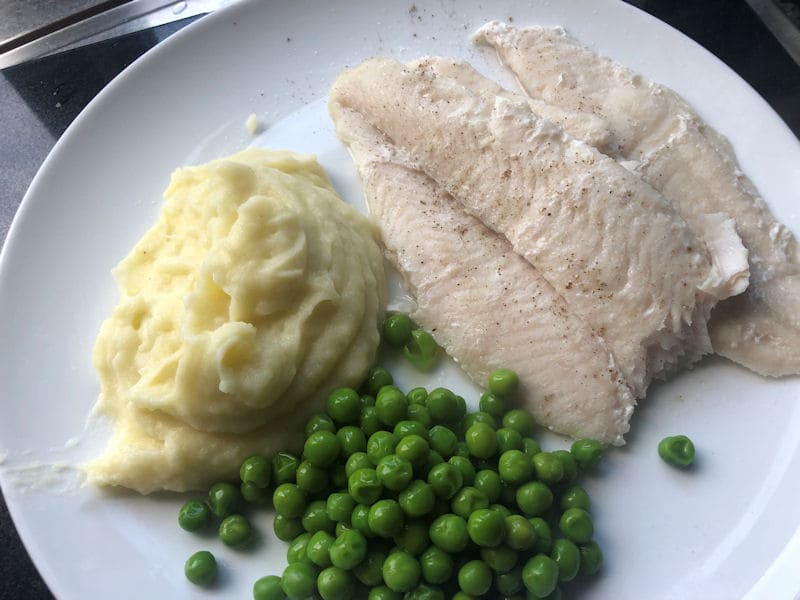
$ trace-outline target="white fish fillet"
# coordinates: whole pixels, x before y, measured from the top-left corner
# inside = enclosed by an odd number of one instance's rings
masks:
[[[634,406],[633,396],[614,365],[613,358],[603,340],[569,310],[564,301],[536,269],[514,252],[507,240],[464,212],[460,205],[427,176],[403,159],[385,138],[355,112],[333,103],[329,106],[340,138],[349,146],[360,175],[370,211],[380,225],[388,257],[401,274],[417,304],[411,316],[424,327],[435,330],[436,339],[475,381],[482,384],[491,370],[503,366],[515,369],[521,377],[521,396],[539,424],[574,437],[591,437],[607,443],[621,444]]]
[[[507,93],[500,95],[486,94],[484,87],[438,75],[428,59],[406,66],[388,59],[373,59],[339,76],[331,90],[331,101],[358,112],[414,160],[469,212],[503,236],[564,296],[570,308],[606,340],[626,381],[637,396],[643,395],[650,380],[672,368],[677,360],[692,362],[710,350],[705,324],[717,290],[703,288],[714,275],[705,247],[661,195],[610,158],[533,113],[523,98]]]
[[[800,257],[797,244],[790,231],[775,219],[751,182],[740,171],[730,144],[699,117],[677,93],[587,49],[559,28],[515,28],[492,22],[479,30],[476,38],[493,46],[502,62],[513,71],[524,90],[538,102],[552,103],[564,109],[592,114],[605,120],[619,146],[620,157],[638,162],[637,172],[649,183],[668,197],[697,232],[699,221],[707,214],[722,213],[735,219],[736,229],[749,253],[750,285],[744,295],[721,303],[712,314],[710,333],[715,351],[759,373],[774,376],[800,373]],[[732,256],[729,269],[740,259]]]

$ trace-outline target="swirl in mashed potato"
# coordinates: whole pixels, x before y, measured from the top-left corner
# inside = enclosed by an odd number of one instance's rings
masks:
[[[338,198],[323,170],[312,157],[287,152],[252,149],[200,166],[179,169],[174,173],[158,220],[114,271],[121,298],[98,335],[92,360],[102,383],[97,408],[111,417],[115,429],[105,454],[85,466],[89,482],[118,485],[141,491],[198,489],[235,474],[243,458],[299,445],[305,418],[322,408],[327,392],[336,387],[357,385],[375,359],[379,338],[377,326],[385,308],[386,285],[378,233],[367,218]]]

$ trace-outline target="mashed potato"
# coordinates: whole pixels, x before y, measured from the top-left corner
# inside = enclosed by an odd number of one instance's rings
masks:
[[[86,466],[89,482],[124,486],[142,492],[195,489],[235,475],[242,460],[251,454],[272,452],[302,443],[302,426],[308,415],[322,408],[328,391],[338,386],[356,386],[374,361],[379,341],[377,326],[385,308],[386,284],[377,232],[367,218],[340,200],[320,166],[311,157],[285,152],[252,149],[202,166],[179,169],[174,173],[158,220],[114,271],[120,294],[119,303],[101,327],[92,358],[102,385],[97,407],[114,421],[114,433],[105,454]]]

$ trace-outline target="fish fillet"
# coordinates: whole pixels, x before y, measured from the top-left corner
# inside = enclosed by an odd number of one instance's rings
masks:
[[[622,444],[635,399],[622,378],[604,341],[568,309],[563,299],[535,268],[514,252],[507,240],[470,216],[442,188],[412,164],[358,113],[333,103],[329,106],[340,138],[347,144],[357,166],[370,211],[380,225],[388,258],[405,278],[406,286],[417,303],[410,316],[422,326],[435,331],[436,339],[475,381],[482,384],[492,369],[502,366],[517,370],[521,380],[521,395],[539,424],[574,437],[591,437],[607,443]]]
[[[706,249],[663,197],[615,161],[533,113],[524,99],[509,93],[490,95],[480,86],[437,75],[426,59],[407,66],[388,59],[373,59],[340,75],[330,91],[331,102],[358,112],[418,164],[471,214],[510,241],[515,251],[527,259],[566,300],[570,308],[606,340],[626,381],[637,396],[642,396],[650,380],[672,368],[677,361],[692,362],[711,349],[705,326],[717,290],[707,287],[714,273]]]
[[[761,374],[776,376],[800,373],[800,259],[797,243],[790,231],[775,219],[751,182],[741,172],[730,144],[698,116],[688,104],[673,91],[589,50],[559,28],[515,28],[492,22],[479,30],[477,38],[495,48],[502,63],[513,71],[525,92],[538,102],[552,103],[566,110],[584,112],[600,117],[608,124],[622,158],[635,161],[642,178],[665,195],[697,232],[698,222],[707,214],[723,213],[735,219],[736,229],[749,253],[750,284],[745,294],[721,303],[713,312],[709,328],[715,351]]]

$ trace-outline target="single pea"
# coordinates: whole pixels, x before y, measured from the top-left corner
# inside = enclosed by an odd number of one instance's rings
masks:
[[[473,487],[483,493],[487,498],[489,503],[495,503],[500,497],[502,489],[501,475],[496,470],[484,469],[477,472],[474,480]]]
[[[557,483],[562,480],[564,473],[562,462],[557,456],[550,452],[541,452],[533,457],[532,462],[536,477],[541,481],[550,484]]]
[[[272,480],[276,486],[285,483],[294,483],[297,469],[300,463],[299,458],[292,454],[287,452],[279,452],[272,457]]]
[[[255,582],[253,586],[253,596],[254,600],[284,600],[285,596],[281,584],[281,578],[273,575],[262,577]]]
[[[407,360],[417,369],[421,371],[430,371],[435,367],[439,360],[440,350],[438,345],[431,334],[423,330],[415,329],[411,333],[412,339],[403,346],[403,353]]]
[[[369,526],[368,520],[370,507],[363,504],[358,504],[353,510],[351,517],[351,523],[354,529],[355,530],[360,532],[366,537],[374,537],[374,534]]]
[[[395,591],[406,592],[414,588],[418,583],[421,576],[421,568],[419,562],[412,556],[406,552],[400,551],[389,555],[384,562],[382,571],[384,580],[386,586]]]
[[[406,419],[408,406],[408,402],[400,389],[394,386],[385,386],[377,393],[375,407],[378,412],[378,416],[382,424],[392,429],[399,422]]]
[[[516,494],[516,502],[520,509],[528,516],[541,516],[553,505],[553,494],[550,488],[545,484],[538,481],[534,481],[523,485],[518,488]]]
[[[307,461],[316,467],[325,468],[334,462],[339,455],[341,450],[341,445],[338,437],[333,433],[329,431],[318,431],[311,434],[306,440],[304,446],[303,455]]]
[[[363,431],[359,428],[351,425],[341,427],[336,434],[340,444],[340,454],[342,458],[347,458],[357,452],[366,452],[366,437]]]
[[[534,517],[529,519],[536,535],[536,542],[533,549],[536,553],[549,555],[552,549],[552,545],[553,541],[551,527],[542,517]]]
[[[575,578],[578,573],[580,562],[580,552],[578,546],[571,541],[565,538],[559,538],[554,541],[550,556],[557,565],[559,574],[559,581],[565,582],[570,581]]]
[[[590,439],[580,439],[573,442],[570,450],[578,465],[584,471],[594,469],[601,460],[603,455],[603,450],[602,446],[598,441]]]
[[[430,544],[430,540],[428,532],[429,527],[427,522],[419,521],[413,521],[415,522],[405,523],[399,532],[395,535],[393,539],[397,547],[413,556],[419,556]]]
[[[330,533],[335,530],[335,523],[327,516],[326,503],[324,500],[316,500],[309,504],[301,518],[302,525],[305,530],[312,533],[320,531],[326,531]]]
[[[392,385],[393,383],[393,378],[389,371],[382,367],[377,366],[370,369],[366,380],[362,386],[362,391],[367,394],[376,397],[381,387]]]
[[[284,570],[281,579],[281,584],[284,592],[290,600],[304,600],[314,595],[316,591],[317,579],[317,571],[312,564],[304,562],[297,562],[287,566]]]
[[[562,510],[566,510],[570,508],[581,508],[588,511],[591,503],[588,493],[580,486],[573,485],[565,489],[561,494],[559,504]]]
[[[330,519],[337,522],[342,522],[349,521],[353,510],[356,504],[355,500],[347,492],[337,492],[329,495],[326,501],[326,510]]]
[[[297,485],[289,483],[285,483],[278,486],[273,494],[273,505],[276,513],[289,518],[297,518],[301,516],[305,510],[306,504],[306,498],[304,493]]]
[[[243,482],[240,486],[240,493],[243,500],[247,503],[259,506],[264,506],[268,505],[271,497],[271,493],[270,488],[266,487],[262,488],[251,482]]]
[[[482,560],[472,560],[463,565],[458,572],[458,583],[461,590],[467,594],[474,596],[481,596],[487,593],[492,584],[492,575],[488,566]]]
[[[490,426],[485,423],[475,423],[467,429],[465,436],[465,440],[472,456],[487,459],[495,455],[498,446],[495,432]]]
[[[426,406],[419,404],[409,404],[407,414],[407,419],[421,424],[426,430],[430,428],[432,424],[432,419]]]
[[[579,572],[583,575],[593,576],[600,570],[603,560],[603,555],[601,549],[594,541],[579,546],[580,556],[580,563]]]
[[[542,554],[538,554],[530,559],[525,565],[522,572],[523,582],[527,590],[537,598],[544,598],[554,591],[558,582],[558,565],[549,557]]]
[[[251,541],[253,533],[252,528],[249,522],[243,515],[233,514],[227,517],[221,522],[218,532],[220,540],[227,545],[233,547],[241,547],[246,545]]]
[[[523,436],[529,436],[533,430],[535,422],[532,416],[527,410],[521,409],[512,409],[505,414],[503,418],[503,426],[515,430]]]
[[[345,472],[348,478],[352,475],[352,473],[359,469],[366,468],[372,468],[374,466],[367,456],[366,452],[355,452],[347,460],[345,466]]]
[[[499,478],[505,483],[518,485],[526,482],[531,478],[533,467],[531,460],[520,450],[513,449],[503,452],[498,461]]]
[[[311,415],[306,424],[304,434],[305,438],[309,437],[314,433],[320,431],[328,431],[332,433],[336,431],[336,425],[329,415],[322,413]]]
[[[491,414],[481,411],[477,411],[466,415],[463,422],[463,428],[465,432],[468,428],[477,423],[484,423],[490,426],[494,431],[497,427],[497,421]]]
[[[368,600],[403,600],[403,593],[394,591],[384,585],[372,587],[369,593]]]
[[[287,550],[287,561],[289,564],[305,560],[309,560],[306,552],[308,544],[313,534],[307,532],[303,532],[292,540]]]
[[[518,375],[512,370],[504,368],[500,368],[493,371],[489,375],[487,385],[491,393],[503,397],[508,397],[512,395],[517,391],[519,384]]]
[[[331,534],[325,531],[316,531],[313,534],[306,548],[306,556],[316,565],[322,568],[326,568],[332,565],[330,554],[331,547],[335,539]]]
[[[527,518],[520,515],[510,515],[505,518],[506,534],[506,543],[511,549],[519,551],[526,551],[532,549],[536,542],[536,534],[533,527]]]
[[[415,475],[420,479],[426,479],[431,469],[445,461],[438,452],[431,449],[425,459],[415,466]]]
[[[382,429],[382,424],[379,418],[377,408],[373,405],[371,406],[365,406],[362,410],[359,424],[366,437],[368,437]]]
[[[507,546],[501,545],[493,548],[481,548],[480,553],[482,559],[491,569],[497,573],[506,573],[513,569],[517,565],[518,559],[518,553]]]
[[[334,422],[342,425],[357,422],[359,418],[362,405],[359,394],[353,388],[337,388],[330,393],[327,399],[327,412]]]
[[[191,532],[199,530],[207,524],[211,518],[211,508],[204,502],[197,499],[190,499],[179,509],[178,520],[179,526],[183,529]]]
[[[414,480],[405,490],[401,491],[398,497],[398,501],[401,508],[406,515],[411,518],[420,518],[427,515],[433,510],[436,499],[432,486],[421,480]]]
[[[301,519],[297,518],[288,518],[282,515],[276,514],[273,520],[273,530],[277,538],[288,543],[304,532],[304,530]]]
[[[383,457],[394,454],[399,439],[391,433],[387,431],[377,431],[370,436],[367,443],[367,455],[375,467]]]
[[[459,415],[459,404],[454,393],[446,388],[437,388],[428,393],[426,405],[430,414],[431,418],[434,423],[453,423],[459,421],[463,415]]]
[[[225,518],[239,508],[241,504],[241,497],[239,489],[235,486],[229,483],[215,483],[209,490],[209,506],[212,512],[219,518]]]
[[[461,552],[468,544],[470,539],[466,520],[458,515],[449,513],[440,516],[433,521],[429,529],[429,535],[432,542],[438,547],[447,552],[452,553]]]
[[[356,578],[363,584],[369,587],[377,586],[383,583],[382,568],[384,562],[386,558],[386,553],[373,550],[368,552],[366,556],[358,565],[353,568],[353,572]]]
[[[352,531],[356,529],[347,521],[343,521],[341,522],[337,522],[334,532],[335,537],[340,536],[343,532],[348,531]]]
[[[403,600],[445,600],[445,593],[438,587],[431,586],[424,584],[420,584],[412,590],[406,593]]]
[[[454,432],[446,426],[436,425],[429,430],[428,434],[430,447],[435,451],[441,455],[443,459],[448,459],[454,454],[457,442],[457,438]]]
[[[485,392],[480,396],[479,405],[479,410],[488,413],[497,419],[501,419],[506,410],[505,407],[505,402],[501,396],[489,392]]]
[[[489,509],[493,510],[502,514],[504,518],[512,514],[511,510],[504,504],[494,503],[495,504],[490,504]]]
[[[450,554],[435,545],[431,545],[422,553],[419,559],[421,567],[423,579],[429,583],[437,585],[445,583],[450,580],[454,570],[454,563]]]
[[[464,592],[460,590],[453,595],[451,600],[475,600],[475,597]]]
[[[686,435],[678,435],[674,436],[666,437],[658,444],[658,455],[669,465],[681,468],[689,467],[693,462],[695,455],[695,448],[693,443]]]
[[[421,460],[426,459],[430,450],[430,447],[426,439],[419,435],[413,434],[401,438],[395,449],[396,455],[408,461],[413,464],[418,464]]]
[[[586,511],[580,508],[570,508],[563,512],[559,521],[559,527],[566,538],[578,544],[585,544],[589,542],[594,532],[592,519]]]
[[[494,585],[498,593],[502,596],[506,598],[513,596],[523,589],[522,572],[522,567],[518,567],[504,573],[496,573],[494,579]]]
[[[204,586],[210,585],[216,577],[217,571],[217,564],[213,554],[207,551],[198,551],[190,556],[185,563],[184,568],[184,572],[187,579],[195,585]]]
[[[383,323],[382,330],[383,339],[392,347],[399,349],[411,341],[412,337],[411,333],[414,325],[408,315],[401,313],[395,313],[386,317]]]
[[[432,467],[428,473],[427,480],[437,497],[445,499],[450,499],[463,487],[463,478],[460,470],[456,467],[449,463],[442,463]]]
[[[504,540],[506,536],[506,527],[503,515],[498,512],[486,508],[474,510],[468,517],[468,533],[473,542],[479,546],[484,547],[495,547],[500,545]]]
[[[537,454],[542,451],[540,444],[534,439],[529,437],[523,437],[523,445],[522,449],[525,454],[531,459]]]
[[[270,461],[261,456],[252,456],[244,461],[240,468],[240,478],[243,483],[251,482],[258,487],[264,488],[269,485],[271,477],[271,466]]]
[[[578,472],[577,462],[575,460],[571,452],[564,450],[556,450],[551,453],[560,460],[562,464],[563,476],[561,481],[565,483],[571,483],[576,479]]]
[[[489,505],[489,501],[487,497],[484,493],[473,487],[469,486],[465,486],[451,499],[451,504],[452,512],[466,519],[475,511],[479,509],[486,509]]]
[[[401,530],[404,523],[403,511],[397,501],[390,499],[383,499],[376,502],[371,506],[369,514],[369,527],[375,534],[381,537],[388,538],[393,536]]]
[[[496,435],[498,442],[498,452],[501,454],[511,450],[523,451],[523,438],[519,432],[510,428],[504,427],[496,430]]]
[[[319,594],[323,600],[350,600],[353,596],[355,587],[355,583],[351,574],[344,570],[335,566],[326,568],[319,573],[317,580],[317,589]]]
[[[470,486],[474,483],[476,473],[474,467],[469,459],[461,456],[453,456],[448,461],[448,463],[458,468],[462,476],[463,485]]]
[[[409,435],[417,435],[427,439],[428,435],[428,429],[421,422],[410,420],[404,420],[397,423],[393,429],[393,433],[399,441],[400,440]]]
[[[296,476],[297,486],[303,491],[309,494],[316,494],[322,492],[328,487],[330,478],[329,475],[329,469],[315,466],[307,460],[300,463],[296,472]]]
[[[425,406],[427,400],[428,394],[426,389],[422,387],[417,387],[409,391],[406,395],[408,401],[410,405],[416,404]]]
[[[363,468],[355,471],[348,479],[348,491],[355,501],[361,504],[371,505],[380,497],[383,487],[375,470]]]
[[[353,569],[364,560],[367,555],[368,547],[366,537],[361,533],[354,530],[345,531],[337,537],[330,548],[330,558],[333,565],[342,569],[349,570]]]
[[[413,469],[411,463],[405,459],[400,457],[395,454],[390,454],[381,459],[375,469],[379,479],[385,488],[393,491],[398,492],[406,488],[413,478]]]

